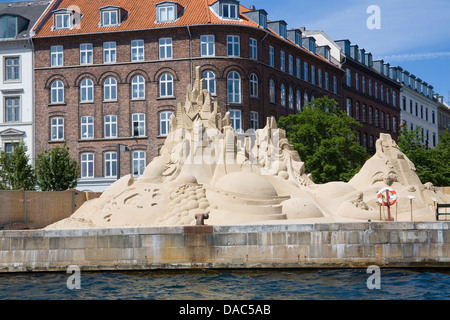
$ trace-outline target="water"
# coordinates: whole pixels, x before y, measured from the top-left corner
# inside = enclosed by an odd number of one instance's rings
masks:
[[[144,299],[165,300],[316,300],[340,299],[345,300],[450,300],[450,269],[381,269],[380,281],[381,289],[368,289],[367,281],[371,274],[364,269],[315,269],[313,270],[251,270],[235,271],[225,270],[118,272],[80,272],[80,289],[70,290],[67,286],[67,281],[71,275],[66,273],[28,273],[0,274],[0,300],[85,300],[89,299],[102,300],[140,300]]]

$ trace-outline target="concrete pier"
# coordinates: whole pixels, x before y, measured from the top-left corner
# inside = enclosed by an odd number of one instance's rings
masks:
[[[83,270],[134,270],[212,268],[361,268],[371,265],[382,267],[450,267],[450,221],[437,221],[435,222],[379,222],[265,225],[145,227],[98,229],[31,230],[0,231],[0,272],[65,271],[69,265],[77,265]]]

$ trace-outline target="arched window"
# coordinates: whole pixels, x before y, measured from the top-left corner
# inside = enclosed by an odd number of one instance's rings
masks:
[[[292,87],[289,87],[289,108],[293,110],[294,108],[294,95]]]
[[[270,101],[271,103],[275,103],[276,101],[275,84],[273,80],[271,79],[269,82],[269,89]]]
[[[56,80],[52,82],[51,87],[51,103],[63,103],[64,101],[64,87],[62,81],[58,80]]]
[[[228,99],[228,103],[241,103],[241,78],[238,72],[234,71],[233,71],[228,74],[227,79],[227,87]]]
[[[104,100],[109,101],[113,100],[117,100],[117,83],[116,79],[112,77],[107,77],[104,83]]]
[[[160,78],[160,97],[173,97],[173,79],[172,75],[168,73],[164,73]]]
[[[301,95],[300,90],[297,90],[296,93],[296,106],[297,112],[300,112],[301,110]]]
[[[140,75],[137,75],[133,77],[131,82],[132,88],[132,99],[144,99],[145,97],[145,82],[144,78]]]
[[[253,97],[258,97],[258,78],[256,74],[252,73],[250,76],[250,96]]]
[[[308,95],[305,91],[304,95],[304,99],[303,106],[305,106],[309,101]]]
[[[216,93],[216,77],[214,73],[214,72],[207,70],[209,71],[204,71],[203,76],[205,85],[205,89],[207,89],[208,90],[210,94],[215,95]]]
[[[281,106],[284,107],[286,106],[286,89],[284,84],[281,84],[280,90]]]
[[[83,79],[80,85],[80,101],[83,102],[92,102],[93,100],[93,81],[91,80],[92,79],[87,78]]]

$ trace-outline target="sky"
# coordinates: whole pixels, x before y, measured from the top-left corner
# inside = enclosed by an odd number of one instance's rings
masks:
[[[322,30],[334,40],[346,39],[372,53],[374,60],[382,59],[392,66],[399,66],[426,82],[434,87],[434,92],[443,96],[445,101],[450,103],[450,0],[284,0],[279,2],[271,0],[240,0],[241,4],[247,7],[253,5],[258,9],[263,9],[267,11],[269,21],[285,20],[290,28],[306,27],[307,30]],[[378,28],[368,27],[368,22],[380,21]],[[371,6],[378,6],[380,15],[374,16],[376,12],[369,10]],[[0,2],[9,2],[17,0],[0,0]]]
[[[264,9],[268,14],[268,19],[273,21],[284,20],[288,23],[288,29],[304,27],[308,30],[322,30],[334,40],[346,39],[371,53],[376,61],[381,59],[393,66],[399,66],[413,74],[434,87],[434,92],[444,97],[445,102],[450,102],[450,0],[295,0],[285,0],[278,2],[271,0],[240,0],[241,4],[247,7],[253,5],[258,9]],[[373,5],[379,7],[379,28],[373,28],[374,11],[367,9]]]

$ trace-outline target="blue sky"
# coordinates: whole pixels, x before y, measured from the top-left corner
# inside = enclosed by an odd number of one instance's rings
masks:
[[[435,93],[440,93],[448,103],[450,91],[450,0],[308,0],[285,0],[278,2],[271,0],[241,0],[241,4],[248,7],[253,4],[257,9],[266,9],[269,20],[285,20],[288,24],[288,28],[306,27],[307,30],[322,30],[335,40],[348,39],[354,44],[372,53],[375,59],[381,59],[393,66],[400,66],[433,86]],[[369,29],[366,22],[372,16],[366,12],[370,5],[377,5],[380,9],[381,29]]]
[[[434,87],[435,93],[440,93],[448,103],[450,96],[450,0],[296,0],[284,0],[279,2],[271,0],[241,0],[241,4],[247,7],[253,5],[258,9],[265,9],[268,13],[269,20],[285,20],[288,24],[288,28],[297,28],[303,26],[310,30],[322,30],[335,40],[348,39],[354,44],[372,53],[375,59],[382,59],[393,66],[398,65],[430,84]],[[367,13],[367,8],[373,4],[380,8],[381,29],[368,29],[366,23],[371,15]],[[9,2],[4,0],[0,2]]]

